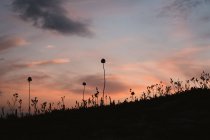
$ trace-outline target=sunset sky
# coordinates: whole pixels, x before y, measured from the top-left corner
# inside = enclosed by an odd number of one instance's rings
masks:
[[[74,105],[75,101],[82,99],[83,81],[87,82],[86,98],[95,93],[96,86],[102,94],[103,78],[103,71],[101,62],[101,58],[105,58],[107,62],[105,65],[107,82],[106,94],[116,99],[124,99],[129,96],[129,89],[132,88],[138,97],[147,85],[151,85],[160,81],[168,82],[170,78],[185,80],[194,76],[198,76],[204,70],[210,73],[210,0],[0,0],[0,106],[6,106],[7,100],[11,100],[12,94],[17,92],[23,100],[24,105],[28,104],[28,86],[27,77],[30,76],[34,79],[31,83],[31,98],[38,97],[40,103],[46,100],[55,102],[59,101],[61,96],[66,96],[65,101],[67,105]]]

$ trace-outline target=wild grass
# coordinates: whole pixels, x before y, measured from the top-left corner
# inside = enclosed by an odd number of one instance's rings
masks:
[[[84,97],[85,91],[85,87],[88,86],[85,81],[82,83],[83,87],[82,100],[80,101],[76,101],[75,106],[73,107],[66,107],[65,102],[65,96],[62,96],[60,101],[57,102],[57,108],[53,103],[49,103],[46,101],[42,102],[39,106],[38,98],[36,97],[30,101],[31,103],[29,108],[33,107],[33,112],[28,113],[22,109],[22,99],[19,98],[19,94],[17,93],[13,94],[11,100],[7,100],[9,101],[7,103],[10,110],[10,113],[5,114],[5,111],[3,107],[1,110],[1,117],[3,118],[12,117],[10,116],[17,117],[22,117],[30,115],[38,115],[60,110],[64,111],[67,110],[74,110],[95,108],[99,108],[107,106],[116,106],[118,105],[139,102],[143,102],[153,100],[157,98],[161,98],[179,94],[183,93],[197,89],[210,89],[210,75],[207,73],[203,71],[200,76],[199,78],[194,77],[188,80],[184,81],[170,79],[170,85],[165,85],[161,80],[160,83],[154,84],[147,86],[146,90],[141,93],[137,93],[131,89],[130,89],[128,94],[128,98],[125,98],[124,101],[117,101],[117,102],[111,98],[112,97],[106,95],[104,99],[103,98],[103,92],[101,96],[99,90],[96,86],[95,93],[85,99]]]
[[[163,140],[192,139],[210,139],[209,131],[210,129],[210,91],[209,74],[202,72],[199,78],[194,77],[185,81],[170,79],[170,85],[166,85],[162,82],[148,86],[144,92],[139,93],[131,89],[128,92],[128,97],[121,102],[113,100],[110,96],[106,95],[104,100],[106,102],[100,101],[104,99],[96,86],[95,93],[89,97],[83,98],[83,91],[81,94],[81,101],[77,101],[73,108],[68,107],[64,104],[66,103],[65,96],[61,97],[57,103],[43,102],[40,103],[36,97],[31,100],[31,105],[32,111],[30,115],[27,113],[21,115],[22,109],[22,101],[18,94],[13,94],[9,102],[12,110],[10,114],[5,114],[4,109],[2,109],[2,116],[5,116],[0,121],[1,130],[0,133],[2,139],[28,139],[32,140],[43,139],[87,139],[96,140],[100,139],[105,140],[114,140],[118,139],[123,140],[140,140],[138,139],[149,140],[159,139]]]

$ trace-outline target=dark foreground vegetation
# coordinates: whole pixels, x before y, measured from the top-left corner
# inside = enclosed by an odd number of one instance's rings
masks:
[[[112,104],[108,106],[103,106],[66,110],[55,110],[51,112],[43,114],[19,118],[8,117],[7,119],[0,119],[0,139],[27,140],[39,140],[43,139],[52,140],[56,139],[58,140],[65,139],[80,140],[78,139],[87,140],[132,140],[136,139],[141,140],[159,140],[163,139],[172,140],[186,139],[184,140],[200,139],[198,140],[210,139],[210,89],[204,87],[202,88],[192,88],[188,90],[178,92],[175,94],[167,94],[163,96],[160,96],[149,99],[144,99],[128,102],[121,103],[116,105]]]

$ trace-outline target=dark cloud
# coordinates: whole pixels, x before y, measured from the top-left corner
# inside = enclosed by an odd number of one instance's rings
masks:
[[[27,41],[21,38],[17,37],[2,36],[0,36],[0,52],[11,48],[25,45],[27,42]],[[2,58],[1,59],[2,61]]]
[[[88,75],[86,76],[78,77],[76,80],[76,82],[79,87],[77,85],[76,89],[75,87],[72,89],[71,90],[76,93],[82,93],[83,88],[82,87],[82,83],[85,82],[87,83],[87,93],[92,93],[96,92],[94,90],[97,86],[102,94],[103,84],[103,76],[99,75]],[[106,81],[106,89],[105,93],[110,94],[121,93],[127,91],[129,88],[129,86],[124,83],[125,82],[119,80],[117,77],[111,76],[107,76]]]
[[[66,0],[13,0],[12,6],[13,6],[14,11],[18,13],[21,18],[23,20],[32,22],[34,26],[44,29],[54,31],[56,31],[63,34],[70,34],[74,35],[87,36],[91,35],[91,33],[88,28],[88,24],[84,22],[73,20],[75,19],[70,18],[67,16],[67,12],[62,6],[65,1]]]

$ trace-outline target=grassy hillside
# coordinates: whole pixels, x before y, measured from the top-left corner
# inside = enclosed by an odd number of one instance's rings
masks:
[[[42,139],[69,139],[76,140],[80,139],[101,140],[131,140],[136,139],[140,140],[173,139],[171,140],[184,139],[210,139],[210,89],[193,89],[172,95],[168,95],[147,100],[144,100],[116,105],[85,109],[74,110],[56,111],[42,115],[20,118],[9,118],[5,120],[0,120],[0,125],[1,129],[0,134],[0,138],[11,139],[22,139],[35,140]]]

